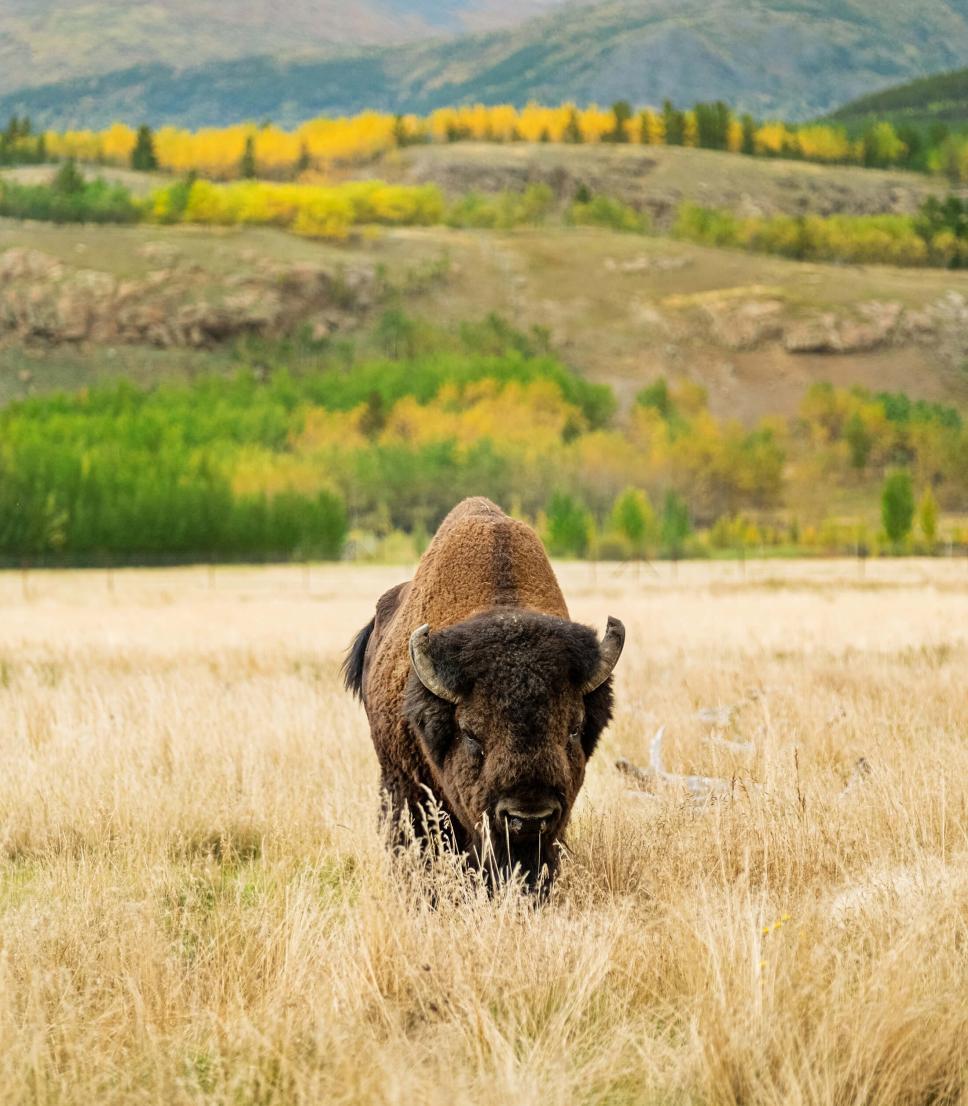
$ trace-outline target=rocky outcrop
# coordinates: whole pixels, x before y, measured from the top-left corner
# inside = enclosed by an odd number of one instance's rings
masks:
[[[378,285],[374,271],[361,267],[339,271],[304,263],[263,265],[247,272],[220,278],[200,267],[179,264],[178,251],[164,243],[148,244],[139,253],[148,261],[166,263],[140,279],[117,280],[112,274],[89,269],[71,270],[59,260],[32,249],[14,248],[0,254],[0,331],[24,339],[60,343],[147,344],[162,347],[210,347],[244,334],[281,335],[306,322],[319,337],[350,326],[377,301]]]
[[[753,349],[777,342],[789,353],[838,355],[862,353],[894,346],[933,346],[947,363],[956,365],[968,358],[968,298],[953,289],[923,308],[907,309],[897,301],[868,300],[849,309],[800,312],[781,299],[772,297],[738,298],[729,291],[720,295],[703,294],[665,301],[666,308],[676,308],[675,316],[681,319],[683,309],[690,312],[694,337],[703,337],[715,345],[736,351]],[[637,316],[644,310],[639,304]]]
[[[777,299],[747,301],[739,303],[715,303],[705,304],[703,309],[708,320],[712,334],[717,343],[733,350],[754,348],[765,341],[779,339],[783,333],[783,320],[784,304]]]
[[[960,293],[949,292],[939,300],[920,310],[906,311],[899,302],[872,301],[858,305],[853,314],[848,315],[831,312],[816,312],[788,322],[783,328],[783,343],[788,352],[839,354],[864,352],[894,345],[944,345],[953,358],[968,356],[968,304]]]

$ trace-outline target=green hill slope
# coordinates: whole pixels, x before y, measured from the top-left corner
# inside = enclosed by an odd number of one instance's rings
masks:
[[[934,123],[941,123],[961,129],[968,129],[968,67],[955,71],[917,80],[860,98],[847,104],[832,114],[831,118],[850,126],[865,124],[872,119],[890,119],[896,124],[927,126]]]
[[[922,0],[916,5],[896,0],[608,0],[592,5],[572,5],[511,30],[399,47],[333,52],[324,57],[283,61],[268,57],[210,63],[181,71],[165,64],[140,64],[125,71],[28,90],[0,98],[0,114],[25,111],[44,125],[102,126],[117,118],[199,126],[266,117],[287,125],[317,114],[348,113],[367,108],[420,112],[449,104],[472,102],[609,101],[619,98],[655,104],[667,96],[680,103],[719,98],[759,116],[816,117],[853,97],[903,80],[955,67],[968,55],[968,13],[963,0]]]
[[[307,53],[340,44],[371,45],[420,40],[435,35],[477,31],[513,25],[561,4],[563,0],[401,0],[355,0],[350,5],[339,0],[289,0],[283,5],[264,0],[114,0],[0,0],[0,92],[44,84],[53,79],[96,75],[119,68],[157,62],[180,66],[189,57],[194,65],[256,54]]]

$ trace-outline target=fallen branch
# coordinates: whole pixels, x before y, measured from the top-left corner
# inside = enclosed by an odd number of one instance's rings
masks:
[[[654,773],[641,768],[626,758],[622,757],[615,761],[615,767],[622,773],[638,783],[651,786],[656,782]]]
[[[727,739],[721,733],[713,732],[706,738],[713,744],[717,745],[735,753],[751,753],[755,752],[755,744],[751,741],[744,741],[740,742]]]
[[[724,727],[729,726],[735,713],[740,709],[741,705],[729,705],[710,708],[701,708],[696,715],[698,720],[709,724]]]
[[[724,794],[730,789],[730,781],[722,778],[693,775],[681,775],[668,772],[662,764],[661,746],[666,731],[663,725],[658,730],[652,740],[650,747],[650,764],[653,771],[658,777],[668,783],[685,788],[694,798],[707,798],[715,794]]]

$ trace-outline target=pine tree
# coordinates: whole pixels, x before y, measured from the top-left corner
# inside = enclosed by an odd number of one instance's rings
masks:
[[[578,144],[583,143],[584,138],[579,117],[576,109],[572,108],[566,125],[564,131],[563,135],[565,143]]]
[[[250,134],[246,139],[244,152],[241,160],[239,169],[240,175],[243,179],[254,179],[257,174],[257,169],[255,151],[255,140],[254,136]]]
[[[131,166],[135,171],[150,172],[158,169],[158,162],[154,146],[154,141],[151,129],[147,124],[143,124],[138,128],[136,142],[131,155]]]
[[[670,100],[666,99],[663,105],[663,118],[667,145],[683,145],[685,137],[685,114],[674,107]]]
[[[406,146],[410,143],[410,137],[407,129],[406,122],[403,115],[398,113],[394,116],[393,131],[393,139],[395,144],[398,148],[402,148]]]
[[[745,114],[742,118],[741,122],[742,126],[742,134],[741,153],[752,156],[756,151],[755,144],[756,124],[754,118],[749,114]]]
[[[51,185],[52,190],[64,195],[73,195],[84,191],[85,184],[84,177],[78,169],[74,158],[69,158],[58,171]]]
[[[628,101],[620,100],[613,104],[612,109],[614,120],[613,130],[604,136],[609,142],[624,143],[629,142],[628,125],[632,117],[632,109]]]
[[[697,131],[697,142],[700,147],[715,149],[726,149],[728,144],[729,127],[731,120],[731,115],[727,106],[721,100],[714,103],[696,103],[695,112]]]

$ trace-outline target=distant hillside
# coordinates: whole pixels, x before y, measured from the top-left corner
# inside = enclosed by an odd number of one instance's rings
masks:
[[[42,125],[101,127],[117,119],[198,126],[269,118],[288,125],[318,114],[350,113],[365,109],[424,112],[449,104],[572,100],[608,103],[619,98],[654,104],[668,97],[681,104],[719,97],[756,115],[803,119],[829,112],[853,97],[907,79],[953,68],[968,57],[968,10],[962,0],[733,0],[609,0],[591,5],[569,5],[512,30],[390,48],[340,49],[321,57],[283,60],[266,56],[208,63],[181,71],[158,62],[0,97],[0,115],[26,111]],[[273,37],[267,34],[262,51],[273,50]],[[182,56],[196,58],[198,51],[186,49]]]
[[[306,54],[337,45],[374,45],[426,39],[435,35],[464,33],[512,26],[560,4],[565,0],[359,0],[288,0],[281,5],[270,0],[79,0],[0,0],[0,92],[45,84],[54,78],[71,79],[154,62],[179,66],[188,58],[194,65],[258,54]]]
[[[922,127],[938,122],[962,129],[968,129],[968,68],[917,80],[854,100],[832,114],[831,118],[850,126],[863,124],[874,118],[887,118],[898,124],[906,123]]]

